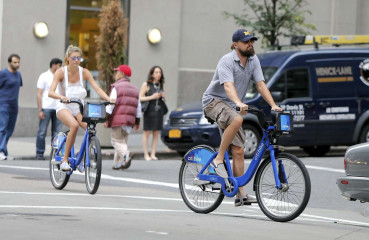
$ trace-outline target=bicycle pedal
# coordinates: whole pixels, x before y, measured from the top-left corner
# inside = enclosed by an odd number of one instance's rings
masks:
[[[200,180],[197,178],[195,178],[194,181],[194,185],[200,185],[209,184],[210,182],[211,181]]]

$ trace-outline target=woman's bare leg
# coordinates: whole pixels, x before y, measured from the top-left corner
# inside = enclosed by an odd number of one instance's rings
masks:
[[[143,144],[144,156],[145,160],[151,160],[151,159],[148,152],[148,141],[150,134],[153,131],[143,131],[143,142],[142,140]]]
[[[67,126],[70,130],[67,137],[65,149],[65,153],[63,158],[63,162],[68,162],[68,157],[72,147],[74,144],[76,137],[77,131],[78,133],[79,124],[75,117],[72,115],[70,111],[66,109],[62,109],[57,113],[57,117],[61,120],[63,124]]]
[[[151,155],[150,157],[155,160],[157,160],[156,153],[157,146],[160,133],[160,129],[159,131],[153,131],[153,138],[152,142]]]

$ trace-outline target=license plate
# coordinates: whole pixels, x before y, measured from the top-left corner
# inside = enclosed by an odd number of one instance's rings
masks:
[[[181,130],[177,129],[171,129],[173,130],[169,130],[169,138],[180,138],[181,136]]]

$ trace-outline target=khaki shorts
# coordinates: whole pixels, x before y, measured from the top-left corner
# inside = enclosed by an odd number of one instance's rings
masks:
[[[218,124],[219,127],[224,130],[225,129],[230,125],[234,117],[239,116],[239,113],[235,112],[237,111],[225,102],[221,100],[217,99],[213,99],[204,109],[203,108],[205,116],[211,119]],[[236,135],[231,144],[242,148],[244,147],[245,138],[245,134],[242,128],[243,127],[241,127],[236,134]]]

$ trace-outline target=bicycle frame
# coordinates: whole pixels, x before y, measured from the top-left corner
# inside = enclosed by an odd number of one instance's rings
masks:
[[[274,130],[274,126],[268,126],[268,128],[264,130],[263,136],[247,170],[243,175],[238,177],[234,177],[231,166],[229,158],[228,151],[226,151],[225,156],[225,164],[228,171],[229,176],[227,180],[217,175],[213,175],[203,174],[204,172],[209,166],[213,159],[217,156],[218,152],[215,152],[206,163],[200,171],[198,175],[198,179],[200,180],[218,183],[222,185],[223,192],[227,197],[231,197],[235,196],[238,191],[238,188],[247,184],[251,180],[259,166],[264,155],[266,151],[269,151],[273,169],[276,184],[276,188],[281,189],[282,187],[275,158],[275,150],[274,146],[270,142],[269,135],[268,133]],[[279,166],[283,175],[283,183],[287,183],[287,179],[281,160],[279,160]],[[233,187],[232,191],[227,190],[226,185],[229,186],[229,182],[232,182]]]
[[[77,157],[75,155],[74,149],[74,145],[72,146],[70,154],[71,154],[71,157],[67,157],[70,164],[72,170],[67,172],[65,172],[69,175],[73,174],[72,173],[81,162],[83,158],[84,153],[86,152],[86,167],[89,167],[90,165],[89,150],[88,152],[89,146],[89,138],[91,134],[90,131],[89,126],[87,126],[85,132],[83,141],[81,145],[80,150]],[[59,162],[63,161],[63,157],[58,155],[62,149],[63,144],[65,143],[68,136],[66,136],[62,141],[58,148],[58,149],[55,154],[55,160]]]

